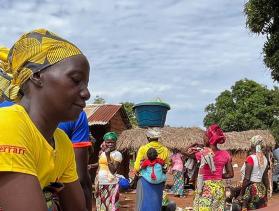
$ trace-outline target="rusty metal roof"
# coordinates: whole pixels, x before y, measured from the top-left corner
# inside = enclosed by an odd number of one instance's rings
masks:
[[[122,106],[121,104],[90,104],[86,106],[84,110],[87,116],[89,125],[105,125],[109,123],[109,122]]]

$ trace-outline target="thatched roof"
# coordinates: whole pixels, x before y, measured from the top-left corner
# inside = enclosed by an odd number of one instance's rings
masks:
[[[160,142],[170,149],[178,148],[179,149],[184,149],[191,144],[196,142],[203,143],[203,138],[204,130],[195,127],[193,128],[181,128],[169,127],[165,127],[161,129],[162,135]],[[237,150],[245,150],[245,151],[250,149],[250,144],[249,140],[255,135],[261,135],[264,139],[267,146],[274,148],[275,144],[275,140],[270,131],[266,130],[248,130],[250,131],[236,132],[231,132],[225,133],[227,139],[226,143],[219,146],[223,149],[239,151]],[[117,143],[117,148],[120,150],[129,149],[135,151],[139,150],[139,147],[147,143],[147,140],[145,134],[146,129],[138,128],[127,130],[122,132]]]
[[[169,127],[165,127],[161,129],[161,133],[162,137],[161,136],[160,142],[164,144],[167,147],[171,149],[176,148],[181,149],[179,148],[184,148],[189,145],[198,141],[198,142],[202,143],[204,131],[202,129],[198,128],[179,128]],[[145,133],[146,129],[139,128],[135,128],[135,129],[126,130],[122,132],[117,143],[117,147],[119,150],[128,149],[135,150],[135,151],[139,149],[139,147],[147,143],[148,143]]]
[[[261,135],[262,136],[264,140],[265,146],[269,146],[273,148],[275,147],[275,140],[273,136],[269,130],[247,130],[249,131],[237,132],[229,132],[225,133],[227,139],[225,143],[222,145],[220,145],[220,148],[230,150],[245,150],[245,151],[249,150],[251,146],[250,144],[250,140],[253,136],[257,135]]]

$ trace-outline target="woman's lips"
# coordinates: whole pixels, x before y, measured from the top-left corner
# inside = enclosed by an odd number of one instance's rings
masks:
[[[81,108],[81,109],[85,108],[86,104],[81,104],[83,103],[79,104],[75,103],[77,104],[73,104],[76,106]]]

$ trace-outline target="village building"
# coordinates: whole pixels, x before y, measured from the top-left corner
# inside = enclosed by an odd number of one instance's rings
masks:
[[[103,137],[105,133],[112,131],[116,132],[119,136],[124,130],[130,129],[132,127],[130,123],[129,119],[124,108],[122,104],[88,104],[84,110],[87,116],[90,131],[95,140],[94,141],[94,154],[90,157],[89,163],[94,163],[98,162],[98,157],[100,146],[103,141]],[[128,156],[125,156],[125,150],[122,151],[124,158],[119,171],[124,175],[128,175],[128,169],[124,166],[129,166],[129,160],[127,160]],[[96,173],[96,169],[90,170],[92,181],[94,181]]]

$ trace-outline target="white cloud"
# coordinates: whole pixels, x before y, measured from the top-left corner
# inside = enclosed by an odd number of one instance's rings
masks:
[[[12,0],[6,1],[0,0],[0,11],[1,15],[0,24],[0,43],[10,47],[15,40],[24,32],[41,27],[47,28],[70,40],[79,46],[88,57],[91,64],[90,87],[93,97],[97,94],[102,96],[109,102],[133,101],[137,103],[159,97],[168,102],[172,108],[167,117],[167,123],[171,125],[183,126],[202,125],[204,114],[203,110],[205,106],[213,101],[221,91],[228,89],[238,80],[245,78],[251,79],[270,87],[274,85],[271,79],[269,71],[263,66],[261,51],[265,38],[251,34],[245,27],[245,18],[243,12],[243,1],[206,0],[162,0],[158,1],[142,0],[84,0],[80,1],[70,0],[60,0],[58,5],[56,0]]]
[[[171,86],[167,84],[148,84],[143,82],[137,81],[130,81],[132,82],[127,82],[124,84],[111,84],[108,88],[107,86],[106,90],[102,89],[98,90],[93,88],[91,92],[93,96],[99,95],[109,101],[114,100],[121,99],[125,99],[125,96],[145,96],[150,98],[147,100],[152,100],[163,95],[164,92],[171,90]]]
[[[204,88],[205,89],[201,89],[200,92],[203,94],[209,94],[217,96],[219,93],[220,95],[221,90],[208,89]]]

